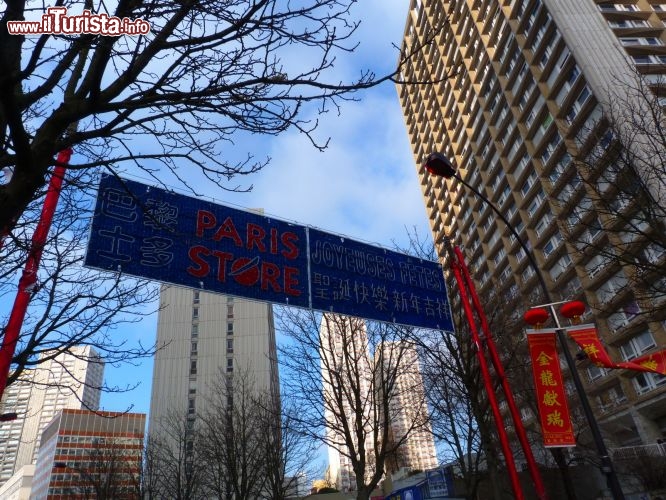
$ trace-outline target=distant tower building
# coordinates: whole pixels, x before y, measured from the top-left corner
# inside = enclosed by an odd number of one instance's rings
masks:
[[[16,412],[18,416],[17,420],[0,423],[0,485],[4,484],[22,466],[35,463],[39,447],[39,440],[42,432],[58,411],[64,408],[85,408],[95,410],[99,407],[103,377],[104,363],[94,349],[89,346],[72,348],[69,353],[60,354],[49,360],[43,362],[34,369],[24,371],[20,380],[7,387],[3,396],[0,413]],[[47,352],[41,355],[43,360],[54,353]]]
[[[397,468],[404,468],[423,471],[436,468],[438,463],[432,430],[428,420],[428,411],[418,355],[416,350],[413,346],[406,343],[391,342],[383,344],[382,349],[396,352],[400,351],[402,368],[398,371],[395,383],[394,395],[389,401],[390,423],[391,427],[390,432],[392,439],[396,442],[405,439],[399,448],[395,461]],[[391,359],[390,355],[386,354],[383,359]],[[417,427],[412,428],[414,422],[418,423]]]
[[[417,351],[413,346],[403,342],[384,342],[375,349],[375,359],[371,358],[365,322],[361,319],[325,314],[322,318],[320,329],[322,348],[322,373],[324,396],[329,402],[335,395],[331,379],[332,370],[342,371],[345,377],[350,377],[349,386],[359,384],[361,397],[364,398],[363,418],[367,425],[366,434],[371,437],[381,411],[379,402],[383,400],[380,361],[389,362],[393,359],[400,359],[400,366],[387,366],[387,370],[397,375],[389,399],[389,437],[395,443],[403,441],[395,456],[394,467],[425,470],[437,467],[438,463],[433,438],[428,420],[428,414]],[[327,439],[340,444],[336,447],[329,446],[329,466],[326,477],[342,491],[348,491],[356,488],[354,471],[340,431],[340,423],[336,421],[333,411],[338,405],[326,403]],[[351,417],[350,425],[355,426],[354,416],[358,411],[350,401],[343,399],[343,413]],[[354,359],[342,360],[343,350]],[[366,447],[371,448],[371,444],[366,442]],[[373,376],[378,378],[373,384]],[[373,461],[368,457],[367,464]],[[372,474],[371,468],[366,474]]]
[[[63,409],[45,430],[41,439],[39,456],[35,468],[31,500],[69,500],[79,498],[95,498],[102,497],[120,500],[138,498],[140,483],[145,422],[145,414],[109,412],[93,412],[85,410]]]
[[[251,375],[255,390],[270,393],[278,402],[279,388],[275,334],[272,304],[254,301],[179,287],[166,285],[161,288],[158,322],[157,343],[160,348],[155,355],[149,424],[149,435],[159,435],[161,426],[171,418],[180,418],[187,415],[194,419],[196,413],[204,411],[206,402],[215,399],[214,388],[227,375],[241,373]]]
[[[359,393],[366,395],[366,406],[363,410],[363,418],[368,423],[367,434],[372,435],[371,425],[374,400],[372,385],[372,371],[368,351],[368,343],[365,322],[360,319],[324,314],[320,326],[320,336],[323,349],[322,356],[322,377],[324,394],[324,398],[333,398],[332,382],[330,376],[332,366],[324,366],[324,356],[332,359],[327,359],[328,364],[334,363],[344,369],[344,363],[340,363],[343,353],[343,348],[347,343],[347,351],[355,353],[354,364],[358,374]],[[356,487],[356,481],[350,458],[339,450],[345,450],[344,438],[339,431],[340,425],[336,421],[329,404],[325,404],[325,413],[327,424],[327,440],[339,443],[338,448],[329,446],[328,450],[329,460],[329,467],[327,473],[327,479],[335,484],[340,491],[353,491]],[[353,418],[355,412],[350,403],[345,399],[343,403],[345,414],[352,417],[351,425],[355,425]],[[350,332],[353,332],[353,337],[349,338]]]

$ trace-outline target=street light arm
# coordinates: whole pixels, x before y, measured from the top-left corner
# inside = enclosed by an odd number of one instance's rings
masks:
[[[483,194],[470,184],[464,180],[456,173],[452,176],[473,192],[486,203],[503,222],[509,230],[514,236],[525,253],[529,263],[538,279],[546,302],[552,302],[552,300],[544,278],[537,264],[532,252],[510,222],[500,210]]]

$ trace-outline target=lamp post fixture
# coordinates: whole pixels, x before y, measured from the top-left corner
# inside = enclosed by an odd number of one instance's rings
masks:
[[[609,488],[615,500],[624,500],[624,496],[611,460],[601,434],[600,428],[594,415],[576,367],[574,359],[567,343],[565,330],[561,327],[554,308],[554,304],[542,274],[531,251],[516,230],[501,211],[484,195],[458,175],[456,168],[446,156],[438,152],[434,152],[427,157],[423,167],[433,175],[443,177],[447,179],[454,178],[476,194],[483,202],[487,204],[504,223],[516,239],[526,255],[529,263],[537,277],[545,299],[552,311],[556,327],[556,334],[563,353],[586,419],[594,441],[601,464],[601,470],[605,474]]]

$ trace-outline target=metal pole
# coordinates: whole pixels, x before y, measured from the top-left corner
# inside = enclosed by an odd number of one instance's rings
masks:
[[[565,331],[561,329],[556,315],[554,313],[555,321],[558,326],[556,333],[579,398],[583,412],[589,426],[596,449],[602,465],[602,471],[606,476],[608,485],[615,500],[624,500],[624,495],[606,447],[598,424],[592,410],[576,367],[574,359],[568,347]],[[531,252],[515,229],[500,210],[485,196],[455,173],[453,177],[464,185],[482,199],[504,223],[515,237],[526,254],[529,262],[537,277],[546,301],[552,304],[552,299],[542,274]],[[553,305],[549,307],[554,310]]]
[[[60,152],[57,158],[58,165],[52,174],[37,228],[33,234],[31,245],[25,267],[19,282],[17,294],[7,325],[4,330],[2,345],[0,349],[0,400],[4,392],[9,374],[11,363],[22,326],[37,278],[37,273],[42,253],[54,215],[66,170],[64,165],[68,163],[73,151],[69,148]]]

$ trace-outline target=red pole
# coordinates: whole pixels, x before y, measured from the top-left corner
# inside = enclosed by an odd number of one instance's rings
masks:
[[[467,293],[461,270],[462,266],[458,258],[451,262],[451,268],[457,283],[464,311],[469,324],[473,342],[477,355],[484,384],[495,421],[502,450],[505,458],[511,484],[516,499],[521,500],[525,498],[521,488],[513,455],[510,446],[507,434],[493,387],[492,380],[486,359],[484,355],[480,338]]]
[[[541,500],[547,499],[545,488],[535,459],[534,458],[518,408],[516,404],[502,364],[489,328],[488,322],[475,289],[473,282],[464,261],[463,255],[458,246],[453,248],[468,287],[472,302],[480,319],[482,332],[484,332],[486,345],[488,349],[495,371],[500,380],[510,412],[518,438],[523,449],[528,466],[529,472],[533,480],[537,497]]]
[[[50,180],[39,222],[33,234],[30,249],[23,273],[19,281],[17,295],[5,330],[0,351],[0,399],[6,386],[12,359],[14,354],[19,335],[31,297],[32,290],[37,280],[37,272],[41,258],[58,200],[66,170],[65,165],[69,162],[72,152],[71,148],[67,148],[59,153],[56,166]]]

